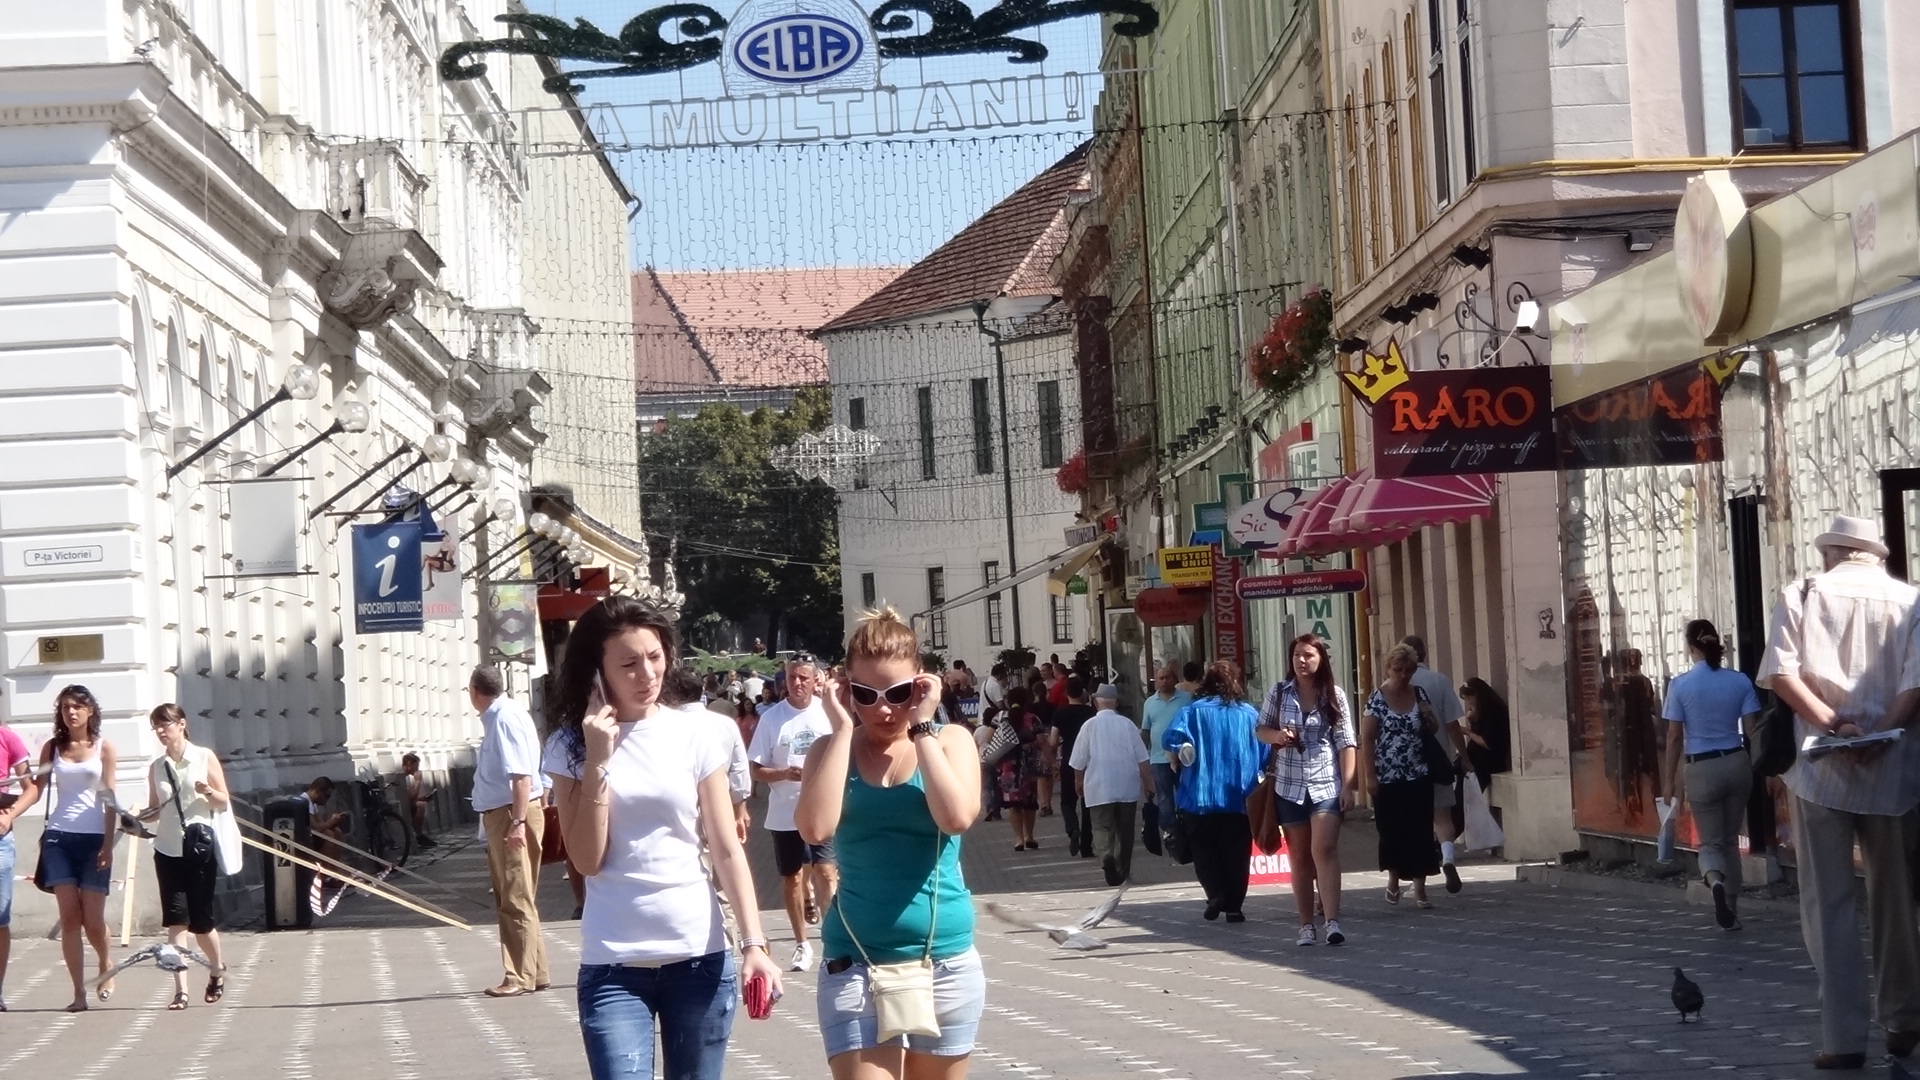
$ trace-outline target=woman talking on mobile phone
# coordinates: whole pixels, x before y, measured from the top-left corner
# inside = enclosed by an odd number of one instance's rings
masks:
[[[980,814],[981,786],[978,749],[964,726],[938,724],[943,682],[920,670],[921,647],[914,632],[890,608],[866,614],[849,641],[846,674],[828,677],[823,698],[832,733],[813,744],[806,762],[794,822],[807,844],[836,843],[841,885],[820,926],[824,956],[818,995],[819,1024],[834,1080],[956,1080],[965,1076],[985,998],[985,973],[973,942],[974,912],[960,868],[961,836]]]
[[[542,767],[552,779],[568,853],[586,879],[577,997],[588,1063],[594,1080],[627,1075],[651,1076],[657,1025],[665,1080],[719,1080],[741,991],[718,900],[700,856],[700,828],[711,852],[714,878],[734,902],[747,985],[763,1001],[779,997],[781,973],[768,958],[753,883],[736,831],[727,774],[729,748],[709,724],[686,723],[659,703],[660,690],[678,652],[677,628],[668,615],[631,597],[605,598],[576,623],[562,664],[558,707]]]

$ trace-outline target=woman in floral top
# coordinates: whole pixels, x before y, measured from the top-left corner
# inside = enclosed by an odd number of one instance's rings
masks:
[[[1375,813],[1380,869],[1388,874],[1386,898],[1390,904],[1400,903],[1402,879],[1412,879],[1416,906],[1430,909],[1424,878],[1440,872],[1438,847],[1432,830],[1433,791],[1422,747],[1422,728],[1437,734],[1437,721],[1412,679],[1419,662],[1413,650],[1404,644],[1395,647],[1386,658],[1386,681],[1369,696],[1360,724],[1361,750]]]
[[[1315,634],[1296,637],[1291,646],[1292,679],[1276,684],[1267,695],[1256,734],[1260,741],[1276,748],[1274,785],[1291,868],[1291,882],[1300,922],[1298,946],[1311,946],[1319,941],[1314,909],[1316,885],[1325,922],[1325,943],[1340,946],[1346,939],[1339,922],[1341,891],[1339,836],[1343,812],[1353,806],[1357,760],[1354,727],[1347,698],[1333,675],[1329,645]]]
[[[1007,691],[1007,709],[998,722],[1010,726],[1019,743],[1001,759],[997,767],[1000,803],[1011,825],[1015,840],[1014,851],[1032,850],[1039,846],[1034,837],[1039,782],[1047,767],[1049,750],[1045,737],[1047,724],[1031,707],[1031,692],[1025,687],[1013,687]]]

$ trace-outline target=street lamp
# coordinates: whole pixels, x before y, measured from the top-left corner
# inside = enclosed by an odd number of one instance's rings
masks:
[[[166,478],[170,480],[202,458],[244,427],[252,423],[273,407],[288,400],[310,400],[317,396],[319,385],[319,368],[313,361],[307,360],[290,368],[277,392],[223,431],[206,442],[186,458],[168,468]]]
[[[370,411],[366,403],[349,396],[349,392],[343,391],[335,400],[333,405],[335,419],[331,425],[317,435],[258,474],[261,479],[271,476],[321,443],[340,433],[364,433],[370,425]]]

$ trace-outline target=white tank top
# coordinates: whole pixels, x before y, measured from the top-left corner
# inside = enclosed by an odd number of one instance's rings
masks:
[[[82,762],[66,761],[57,749],[53,753],[53,769],[54,799],[46,827],[61,832],[80,834],[104,834],[104,818],[95,788],[102,778],[102,762],[97,747],[92,757]]]

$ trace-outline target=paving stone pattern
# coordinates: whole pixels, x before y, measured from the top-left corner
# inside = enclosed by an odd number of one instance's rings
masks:
[[[1101,934],[1111,945],[1102,953],[1066,953],[1042,935],[981,918],[978,942],[989,972],[988,1009],[971,1074],[980,1077],[1165,1080],[1238,1078],[1543,1077],[1811,1077],[1817,1027],[1812,975],[1790,915],[1754,912],[1741,935],[1717,932],[1708,911],[1673,900],[1602,896],[1515,881],[1511,866],[1474,865],[1462,895],[1434,891],[1435,910],[1385,904],[1377,874],[1348,874],[1345,947],[1296,948],[1291,896],[1282,888],[1253,896],[1246,925],[1202,922],[1199,895],[1183,869],[1141,852],[1137,886]],[[390,1076],[405,1080],[585,1076],[572,989],[579,951],[565,881],[551,873],[542,890],[556,985],[550,992],[498,1002],[479,993],[500,978],[496,936],[479,905],[487,898],[483,851],[454,837],[418,868],[466,898],[422,887],[418,894],[477,917],[473,934],[438,926],[377,901],[352,896],[315,931],[227,934],[232,976],[224,1004],[204,1006],[196,973],[192,1006],[182,1015],[164,1012],[171,980],[148,966],[122,973],[114,999],[81,1016],[62,1013],[68,991],[56,944],[18,923],[0,1028],[0,1074],[88,1078],[128,1069],[182,1078]],[[1104,896],[1093,861],[1068,858],[1056,818],[1043,820],[1041,851],[1015,855],[1003,825],[983,824],[969,839],[966,873],[976,892],[1036,915],[1074,918]],[[793,977],[773,1020],[738,1023],[728,1076],[757,1080],[826,1077],[815,1017],[814,974]],[[1673,965],[1683,966],[1708,995],[1704,1022],[1681,1026],[1667,999]],[[766,835],[757,828],[751,850],[764,891],[771,886]],[[1365,867],[1370,835],[1351,827],[1347,865]],[[1867,1076],[1907,1075],[1880,1057],[1878,1030]],[[786,916],[768,913],[777,958],[785,959]]]

